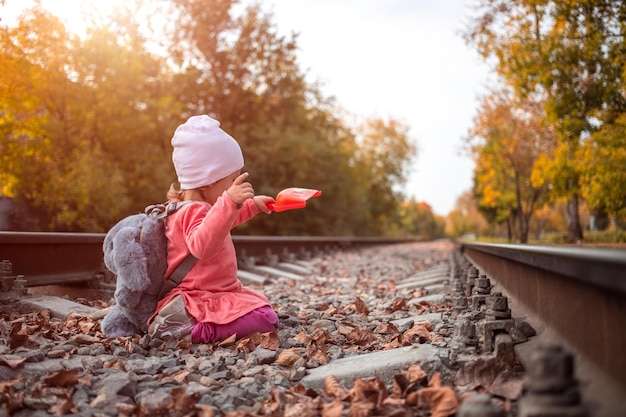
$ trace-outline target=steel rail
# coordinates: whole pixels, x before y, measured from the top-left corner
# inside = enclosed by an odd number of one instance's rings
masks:
[[[102,277],[107,271],[103,264],[102,246],[105,234],[13,232],[0,231],[0,261],[9,261],[12,265],[12,275],[24,275],[27,287],[85,282]],[[324,251],[369,245],[398,243],[412,241],[408,239],[393,239],[370,237],[347,237],[343,236],[315,237],[298,236],[294,237],[282,236],[250,236],[234,235],[233,239],[238,256],[242,258],[253,258],[258,264],[265,264],[267,258],[273,256],[283,256],[288,253],[296,257],[310,257]]]
[[[626,290],[626,249],[610,249],[561,247],[530,245],[514,245],[461,242],[462,253],[491,279],[501,285],[504,291],[559,334],[582,354],[594,362],[605,371],[626,385]]]

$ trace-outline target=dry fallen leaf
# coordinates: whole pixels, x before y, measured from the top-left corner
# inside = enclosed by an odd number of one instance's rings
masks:
[[[278,357],[275,362],[280,365],[291,367],[297,360],[301,358],[301,355],[292,350],[286,349],[279,353]]]
[[[430,331],[432,330],[432,326],[430,322],[422,321],[414,324],[410,329],[406,330],[403,334],[403,340],[405,344],[422,343],[426,342],[431,341],[432,337]]]
[[[9,354],[5,355],[0,355],[0,365],[5,365],[11,368],[11,369],[15,369],[19,367],[22,363],[26,361],[26,357],[21,357],[17,355],[12,355]]]
[[[227,346],[235,343],[237,339],[236,334],[233,334],[219,343],[218,345],[221,346]]]
[[[363,300],[359,297],[355,297],[355,303],[356,311],[361,314],[368,315],[370,312],[367,306]]]
[[[349,392],[353,402],[359,402],[366,401],[372,403],[377,407],[381,406],[387,395],[387,389],[385,383],[379,377],[369,378],[370,379],[359,378],[355,379],[353,389]]]
[[[420,390],[417,392],[420,403],[426,403],[429,407],[431,411],[431,417],[445,417],[453,415],[458,411],[458,401],[453,389],[449,387],[429,387]]]
[[[16,322],[12,327],[10,335],[10,348],[13,349],[20,347],[24,347],[28,346],[29,339],[28,334],[23,333],[22,327],[23,327],[21,322]]]
[[[183,386],[177,386],[172,389],[171,393],[172,399],[172,403],[170,408],[179,412],[175,414],[186,414],[192,412],[199,398],[199,393],[188,394],[186,388]]]
[[[277,350],[280,346],[280,339],[277,333],[275,332],[271,332],[269,333],[263,333],[261,339],[260,346],[265,349],[272,350]]]
[[[316,343],[311,343],[307,348],[307,356],[322,365],[324,365],[330,362],[330,357],[328,353],[328,349],[323,345],[320,346]]]
[[[411,383],[420,383],[420,384],[427,378],[427,374],[426,373],[421,367],[419,364],[415,364],[410,366],[408,370],[405,373],[408,379]]]
[[[407,300],[403,298],[397,298],[392,301],[392,306],[391,311],[393,312],[400,311],[404,311],[408,310],[407,304]]]
[[[467,364],[457,372],[455,379],[456,386],[463,390],[473,390],[482,387],[492,394],[511,399],[517,399],[521,395],[523,382],[521,377],[517,375],[509,365],[497,358],[486,359],[480,358]]]
[[[77,412],[78,410],[73,401],[70,395],[67,396],[69,397],[61,399],[55,404],[48,408],[48,413],[55,415],[64,415],[68,414],[72,412]]]
[[[101,342],[101,339],[87,334],[80,333],[71,337],[70,336],[70,340],[80,344],[90,344],[97,343]]]
[[[322,417],[341,417],[344,408],[344,404],[340,399],[336,398],[331,402],[323,403],[322,408]]]
[[[339,381],[334,375],[329,375],[325,380],[325,393],[328,395],[337,399],[343,400],[347,395],[348,393],[343,387]]]
[[[62,370],[55,372],[49,374],[43,381],[44,384],[49,386],[56,387],[64,387],[73,386],[78,383],[78,369],[72,369],[70,370]]]

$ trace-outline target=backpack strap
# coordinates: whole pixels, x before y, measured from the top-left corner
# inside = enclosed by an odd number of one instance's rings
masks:
[[[159,294],[158,299],[162,299],[168,292],[179,284],[196,262],[197,258],[191,254],[188,254],[186,258],[179,264],[165,282]],[[173,213],[181,207],[194,201],[190,200],[183,200],[185,201],[174,202],[170,202],[163,204],[157,204],[146,207],[145,212],[148,216],[151,216],[157,219],[163,219]]]
[[[159,300],[163,298],[169,291],[177,286],[182,280],[193,266],[197,260],[197,258],[191,254],[188,254],[186,258],[179,264],[173,272],[164,283],[158,297]]]
[[[181,207],[189,203],[195,202],[192,200],[185,200],[183,201],[173,202],[169,202],[161,204],[157,204],[151,205],[146,207],[144,211],[146,215],[153,217],[157,219],[162,219],[173,213]]]

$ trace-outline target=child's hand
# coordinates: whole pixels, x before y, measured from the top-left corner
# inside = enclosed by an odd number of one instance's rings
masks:
[[[254,198],[254,190],[252,186],[249,182],[244,182],[249,175],[249,173],[245,172],[240,175],[234,180],[232,185],[227,189],[227,192],[234,201],[239,204],[243,204],[247,199]]]
[[[257,208],[267,214],[270,214],[272,210],[268,207],[269,202],[270,203],[274,203],[275,199],[271,197],[263,195],[259,195],[254,197],[254,202]]]

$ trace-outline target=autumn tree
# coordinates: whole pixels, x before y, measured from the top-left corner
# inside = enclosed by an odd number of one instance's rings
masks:
[[[552,126],[545,123],[545,115],[542,102],[533,101],[528,98],[524,100],[518,100],[506,88],[492,92],[485,98],[467,138],[476,163],[474,191],[479,198],[479,204],[493,221],[500,223],[506,221],[517,240],[523,243],[527,243],[530,220],[538,204],[543,203],[547,186],[534,186],[531,179],[535,164],[540,155],[550,157],[553,153],[556,140]]]
[[[609,217],[611,229],[617,229],[617,220],[620,214],[626,215],[626,112],[613,123],[603,125],[600,130],[584,141],[579,150],[576,160],[583,166],[579,167],[581,173],[581,186],[582,194],[591,208],[597,211],[605,210]]]
[[[20,88],[30,88],[31,102],[37,102],[36,114],[38,133],[31,129],[29,134],[22,134],[23,140],[39,142],[30,159],[16,178],[20,180],[17,195],[40,214],[41,222],[36,228],[51,230],[76,230],[103,231],[121,216],[142,210],[139,201],[160,201],[165,197],[166,183],[171,176],[169,165],[169,145],[166,153],[160,143],[159,112],[164,109],[167,95],[153,88],[162,68],[159,61],[141,49],[141,42],[129,34],[127,25],[125,33],[114,32],[109,25],[91,27],[83,39],[69,34],[59,19],[36,7],[26,11],[14,29],[5,28],[4,42],[10,45],[4,57],[7,63],[21,60],[22,65],[31,69],[19,81]],[[26,145],[16,148],[18,162],[29,157]],[[9,141],[18,130],[10,126],[10,132],[2,138]],[[21,109],[16,105],[7,114],[14,114]]]
[[[296,35],[281,37],[269,16],[257,5],[239,8],[234,15],[233,1],[209,0],[162,0],[151,2],[129,0],[111,16],[90,16],[85,32],[78,36],[68,33],[59,20],[37,7],[25,11],[16,28],[2,27],[0,70],[12,75],[0,79],[1,132],[0,146],[3,151],[0,170],[3,194],[17,200],[23,197],[26,206],[41,212],[41,223],[28,229],[103,232],[121,217],[141,211],[146,205],[162,201],[169,184],[176,179],[172,168],[170,139],[176,127],[193,114],[207,113],[221,121],[222,127],[238,140],[244,152],[246,167],[257,193],[274,195],[283,188],[297,186],[323,190],[323,198],[312,200],[305,211],[269,216],[238,228],[239,233],[300,234],[384,234],[398,218],[398,208],[403,199],[400,193],[414,150],[405,126],[394,120],[370,120],[363,128],[349,125],[333,99],[323,96],[317,83],[308,83],[297,61]]]
[[[404,237],[412,237],[430,240],[445,237],[445,219],[435,214],[429,204],[425,202],[417,202],[414,198],[402,203],[400,210],[400,220],[398,224],[397,234]]]
[[[2,111],[0,130],[0,144],[2,163],[3,194],[25,204],[30,204],[38,214],[29,220],[29,227],[48,227],[54,212],[55,197],[48,192],[53,182],[63,181],[62,177],[57,176],[65,154],[69,149],[67,135],[57,142],[51,129],[59,112],[59,104],[66,102],[68,97],[75,92],[74,85],[67,79],[64,67],[75,41],[57,18],[38,9],[32,9],[21,18],[13,28],[3,26],[0,32],[2,48],[0,60],[0,70],[3,75],[0,81],[0,96]]]
[[[623,1],[605,0],[579,0],[565,1],[543,0],[482,0],[466,33],[466,38],[487,59],[495,59],[497,73],[511,86],[519,98],[537,95],[546,97],[546,113],[557,134],[560,148],[549,158],[545,158],[537,168],[543,170],[536,185],[550,185],[553,198],[564,197],[568,199],[567,221],[569,238],[573,240],[583,237],[579,217],[580,171],[575,159],[582,141],[604,123],[611,123],[624,108],[626,103],[622,91],[622,73],[626,55],[624,51],[624,22],[626,18],[626,6]]]
[[[481,236],[487,234],[488,230],[488,224],[484,217],[478,209],[478,202],[472,190],[468,190],[458,197],[454,209],[447,215],[445,230],[447,235],[456,238],[462,237],[465,235],[472,235]]]
[[[417,153],[416,146],[409,136],[408,126],[395,119],[367,118],[358,128],[357,134],[358,146],[354,154],[354,166],[359,178],[352,184],[357,187],[364,187],[366,200],[362,208],[369,218],[368,223],[371,234],[384,234],[385,229],[398,218],[397,208],[404,201],[404,197],[400,190],[405,183],[412,162]]]

